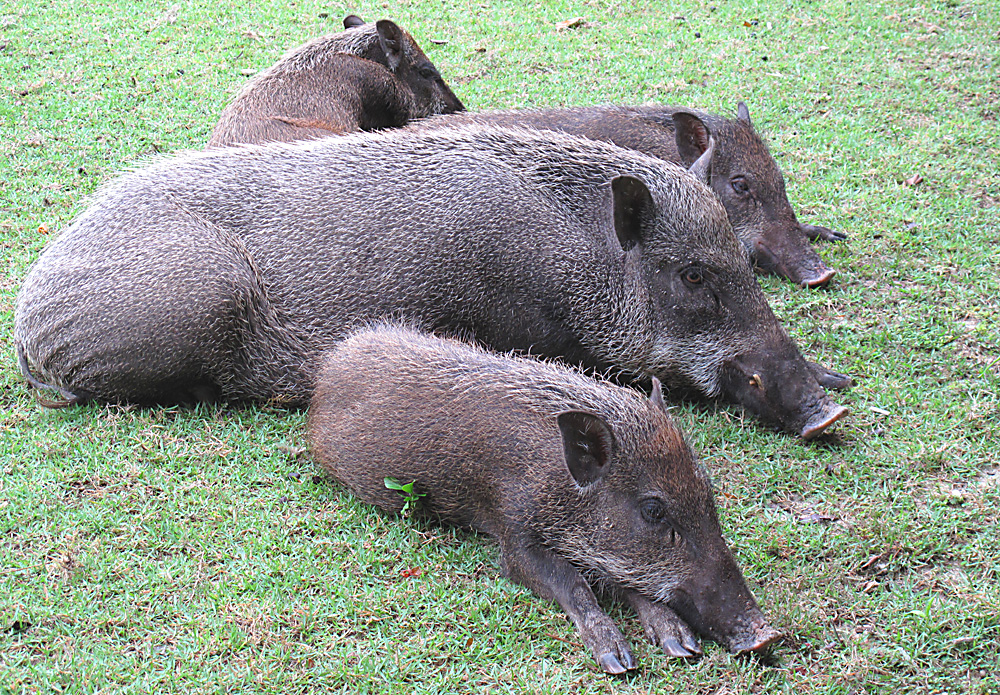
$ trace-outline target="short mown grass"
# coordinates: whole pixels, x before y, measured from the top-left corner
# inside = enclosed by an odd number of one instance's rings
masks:
[[[198,1],[86,4],[52,0],[4,6],[0,19],[0,515],[0,692],[252,692],[907,693],[1000,693],[1000,144],[1000,12],[988,0],[635,2],[469,3],[417,1],[333,6],[310,0],[269,5]],[[220,110],[249,75],[311,36],[336,30],[351,11],[367,18],[392,17],[412,32],[471,109],[599,103],[677,103],[730,114],[742,98],[787,175],[789,193],[803,220],[844,229],[851,241],[820,250],[839,273],[828,290],[804,291],[762,276],[771,303],[808,356],[855,376],[858,386],[838,398],[853,411],[831,436],[809,445],[763,429],[736,409],[683,403],[674,412],[715,478],[725,531],[762,606],[789,637],[766,660],[734,658],[712,644],[696,663],[670,661],[643,642],[641,626],[626,611],[611,610],[634,645],[642,669],[622,679],[603,677],[558,607],[501,578],[493,543],[482,536],[380,515],[322,477],[304,452],[304,414],[267,407],[158,409],[89,406],[59,411],[42,410],[18,375],[12,343],[13,301],[29,266],[101,183],[157,153],[203,146]],[[558,21],[586,18],[577,28],[558,30]]]

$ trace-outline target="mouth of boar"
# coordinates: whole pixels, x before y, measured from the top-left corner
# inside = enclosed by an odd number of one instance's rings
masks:
[[[796,229],[781,234],[775,233],[768,234],[754,244],[753,261],[758,268],[765,272],[786,278],[796,284],[809,288],[825,286],[837,272],[828,266],[812,248],[803,233]]]
[[[774,354],[765,347],[753,353],[741,355],[723,364],[720,383],[722,392],[752,412],[765,422],[808,440],[817,436],[848,414],[848,410],[830,399],[801,355]]]
[[[711,581],[687,582],[674,590],[673,597],[667,604],[702,638],[714,641],[735,654],[762,651],[782,637],[782,633],[769,624],[745,585],[741,575],[734,565],[735,576],[725,573]]]

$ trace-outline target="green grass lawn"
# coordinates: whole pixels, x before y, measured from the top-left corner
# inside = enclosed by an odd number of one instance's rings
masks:
[[[45,0],[4,5],[0,15],[0,626],[0,692],[275,693],[321,692],[838,693],[1000,693],[1000,168],[1000,12],[992,0],[636,2],[468,3],[422,0],[346,5],[317,3],[141,2],[92,4]],[[851,241],[820,250],[839,273],[828,290],[806,292],[771,278],[760,279],[774,306],[807,355],[855,377],[857,386],[839,399],[853,411],[834,433],[811,445],[762,429],[735,409],[680,405],[676,415],[715,477],[724,528],[761,606],[790,637],[765,660],[732,657],[712,644],[696,663],[670,661],[646,644],[634,616],[611,609],[635,647],[641,670],[619,680],[602,676],[559,608],[502,579],[489,538],[383,516],[320,477],[303,450],[304,414],[265,407],[144,410],[93,406],[51,412],[39,407],[17,372],[12,341],[14,299],[29,266],[101,183],[159,153],[203,146],[220,110],[248,77],[306,38],[338,29],[349,11],[370,19],[390,16],[412,32],[470,109],[659,101],[729,113],[744,99],[786,173],[790,197],[802,220],[846,230]],[[585,17],[580,27],[558,31],[558,21]]]

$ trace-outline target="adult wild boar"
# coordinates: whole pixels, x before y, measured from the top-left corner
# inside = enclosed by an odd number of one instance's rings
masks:
[[[718,201],[708,188],[677,166],[622,148],[561,133],[476,125],[422,132],[390,131],[301,142],[209,150],[161,159],[108,185],[66,232],[48,247],[26,277],[15,308],[15,336],[26,374],[71,393],[70,400],[172,402],[207,398],[267,400],[304,406],[311,393],[317,358],[358,322],[385,317],[410,318],[433,330],[468,335],[499,351],[522,350],[586,366],[693,386],[708,396],[721,395],[805,438],[815,436],[847,412],[827,398],[819,381],[837,378],[805,360],[773,315]]]
[[[634,149],[671,162],[689,166],[706,152],[712,136],[717,146],[711,160],[710,185],[724,205],[737,235],[748,249],[755,264],[763,270],[788,279],[797,284],[812,287],[826,285],[835,273],[811,248],[807,239],[841,240],[846,236],[827,228],[799,223],[787,197],[782,172],[752,125],[746,104],[739,102],[737,119],[672,106],[650,106],[634,107],[602,106],[465,113],[422,121],[410,127],[432,127],[470,122],[522,126],[557,130]]]
[[[375,130],[401,126],[416,118],[461,111],[464,107],[411,36],[388,19],[368,25],[353,14],[344,19],[345,31],[315,39],[288,52],[281,60],[249,81],[223,112],[211,136],[209,146],[309,139],[359,130]]]
[[[689,657],[702,652],[693,632],[717,641],[734,653],[762,650],[780,636],[762,615],[723,539],[708,478],[668,414],[656,379],[649,400],[637,391],[592,379],[564,366],[491,354],[469,345],[385,325],[353,334],[325,358],[309,412],[309,442],[316,461],[366,502],[399,513],[404,500],[383,482],[387,476],[404,485],[412,483],[419,513],[490,534],[499,541],[502,565],[508,577],[561,604],[604,671],[617,674],[637,666],[625,639],[595,599],[592,581],[627,601],[638,614],[649,640],[672,657]]]

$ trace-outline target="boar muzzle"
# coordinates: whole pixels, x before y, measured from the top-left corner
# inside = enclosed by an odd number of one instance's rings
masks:
[[[849,413],[848,409],[832,401],[817,379],[817,369],[796,352],[791,350],[781,342],[774,348],[765,347],[736,357],[724,363],[721,372],[722,392],[765,421],[806,440],[815,438]]]
[[[668,603],[684,621],[703,637],[715,641],[734,654],[763,651],[782,637],[782,633],[768,623],[745,583],[744,579],[731,556],[719,554],[712,562],[713,566],[710,571],[703,571],[693,575],[675,589],[673,598]]]

